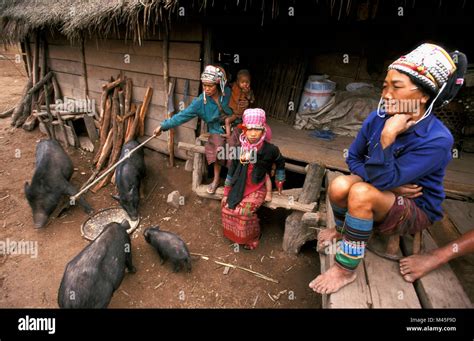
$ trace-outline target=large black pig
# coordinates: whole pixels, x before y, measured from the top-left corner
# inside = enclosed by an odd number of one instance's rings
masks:
[[[63,195],[73,196],[78,192],[75,187],[70,184],[69,181],[73,173],[73,165],[71,160],[57,141],[51,140],[42,140],[37,144],[36,151],[36,162],[35,171],[31,183],[25,182],[24,189],[25,195],[32,210],[34,223],[37,228],[43,227],[47,222],[50,215],[57,206],[60,200]],[[82,197],[78,201],[87,213],[92,213],[92,209]]]
[[[117,167],[115,176],[116,180],[116,184],[119,194],[118,196],[114,196],[120,203],[132,220],[138,220],[138,211],[140,196],[141,183],[146,174],[146,169],[144,159],[144,152],[142,148],[140,148],[133,153],[122,163]],[[139,145],[138,141],[133,140],[126,143],[122,148],[120,159],[124,157],[133,149]]]
[[[178,272],[184,267],[189,273],[191,270],[191,259],[189,251],[184,241],[176,235],[170,232],[160,230],[158,226],[147,228],[144,231],[144,239],[156,249],[161,259],[159,263],[163,264],[166,260],[170,260],[173,266],[173,272]]]
[[[58,305],[62,308],[106,308],[110,301],[114,292],[120,285],[123,279],[126,267],[130,273],[135,273],[136,270],[132,263],[131,244],[130,238],[126,231],[131,227],[126,219],[120,223],[111,223],[105,226],[100,235],[67,264],[60,286],[58,294]]]

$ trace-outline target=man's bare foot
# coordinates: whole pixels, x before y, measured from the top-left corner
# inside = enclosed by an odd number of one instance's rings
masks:
[[[413,282],[418,279],[422,277],[431,271],[441,266],[443,262],[440,257],[433,253],[424,253],[410,256],[400,260],[400,272],[404,279],[408,282]]]
[[[317,250],[319,252],[324,252],[325,248],[331,245],[331,244],[334,240],[338,240],[342,238],[342,235],[335,229],[337,228],[328,228],[324,229],[321,229],[321,230],[318,235]]]
[[[343,269],[335,264],[328,270],[324,273],[318,276],[312,281],[309,283],[309,287],[319,294],[331,294],[336,292],[345,286],[349,284],[355,280],[357,276],[355,272],[353,272]]]
[[[267,202],[270,202],[272,199],[272,193],[271,191],[267,191],[265,198],[266,203]]]

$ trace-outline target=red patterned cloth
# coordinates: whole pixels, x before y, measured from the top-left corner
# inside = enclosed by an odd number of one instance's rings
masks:
[[[417,206],[414,200],[408,198],[400,197],[395,200],[395,202],[389,211],[383,222],[374,225],[374,227],[379,233],[388,235],[397,233],[401,235],[414,234],[427,228],[432,225],[432,224],[427,215],[421,208]]]
[[[226,207],[222,207],[222,219],[224,236],[236,243],[246,245],[252,249],[258,245],[258,241],[260,237],[260,228],[259,219],[256,212],[264,202],[266,194],[265,186],[256,191],[251,193],[243,198],[241,202],[232,210]]]

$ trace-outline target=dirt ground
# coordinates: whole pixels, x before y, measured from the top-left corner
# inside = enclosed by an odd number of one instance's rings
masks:
[[[241,249],[235,252],[234,245],[222,235],[219,202],[198,197],[191,191],[191,173],[184,170],[184,162],[179,162],[175,168],[168,168],[166,156],[145,149],[148,176],[145,183],[147,200],[141,203],[140,210],[142,219],[139,227],[132,236],[132,254],[137,274],[126,274],[120,287],[114,294],[110,308],[274,308],[321,308],[321,297],[308,288],[308,284],[319,272],[319,261],[313,245],[307,245],[298,257],[288,255],[281,250],[285,216],[289,213],[284,210],[273,211],[263,208],[260,212],[263,234],[259,248],[251,251]],[[37,254],[0,255],[0,307],[57,307],[57,292],[66,264],[89,243],[81,237],[80,226],[88,217],[80,207],[74,207],[42,229],[33,228],[31,211],[24,196],[23,186],[33,175],[35,161],[34,156],[36,144],[43,136],[38,129],[32,132],[11,128],[9,119],[0,119],[0,241],[25,241],[37,243]],[[176,233],[186,241],[191,252],[207,255],[209,260],[194,256],[192,273],[173,273],[170,264],[159,265],[159,256],[145,241],[142,235],[143,228],[158,224],[162,229]],[[0,58],[0,112],[14,105],[20,96],[25,80],[23,67]],[[72,182],[78,188],[91,174],[90,163],[93,154],[69,147],[66,151],[72,159],[75,169]],[[115,190],[110,185],[96,194],[88,193],[84,197],[96,210],[118,205],[111,197]],[[216,264],[214,260],[246,267],[277,280],[278,284],[258,278],[250,273],[233,268],[225,275],[223,266]],[[166,204],[166,195],[176,189],[185,197],[185,205],[177,210]]]

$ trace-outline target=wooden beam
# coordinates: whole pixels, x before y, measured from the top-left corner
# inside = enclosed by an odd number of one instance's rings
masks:
[[[303,212],[312,212],[315,207],[316,207],[316,203],[308,204],[304,204],[290,200],[288,196],[284,195],[279,196],[277,193],[273,193],[272,201],[263,203],[263,206],[273,209],[280,208],[295,210]],[[211,194],[207,193],[207,185],[199,185],[196,190],[196,194],[201,197],[218,200],[222,200],[224,189],[222,186],[217,188],[215,194]]]
[[[401,275],[398,262],[382,258],[367,250],[364,257],[364,263],[358,266],[365,265],[365,269],[367,276],[373,303],[372,308],[422,308],[414,287],[411,283],[406,282]]]
[[[466,233],[474,228],[474,203],[469,203],[469,202],[447,199],[443,203],[443,207],[450,219],[456,227],[460,234]]]
[[[308,241],[316,239],[316,234],[314,230],[310,229],[308,225],[303,223],[302,220],[303,215],[299,212],[294,212],[285,219],[285,229],[282,246],[284,251],[294,254],[297,254],[302,246]],[[297,202],[303,204],[317,203],[319,196],[325,172],[325,167],[314,163],[308,165],[308,169],[302,191]]]
[[[205,148],[203,145],[193,144],[183,142],[179,142],[178,144],[178,148],[181,149],[191,152],[196,153],[205,154]],[[306,174],[306,170],[308,166],[304,167],[295,165],[293,164],[285,163],[285,169],[302,174]],[[198,142],[198,140],[202,142],[202,138],[198,136],[197,140]]]

